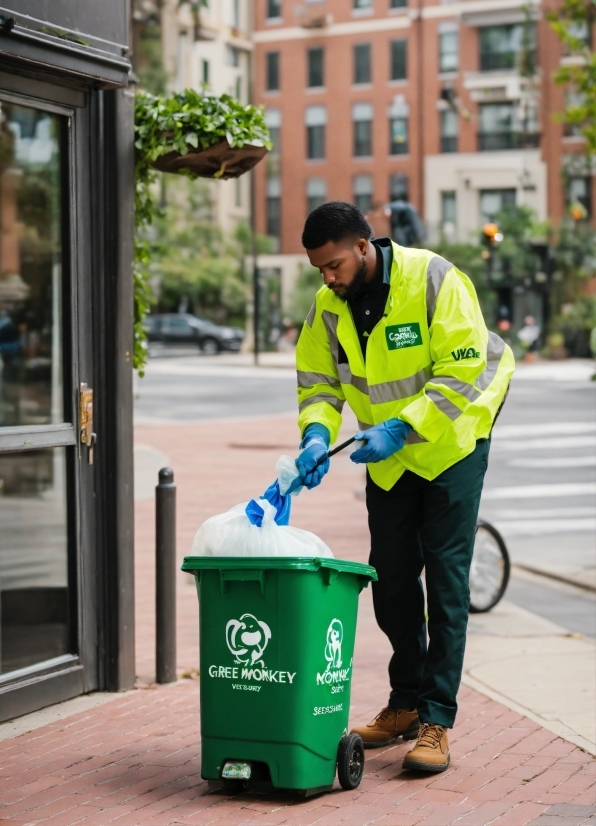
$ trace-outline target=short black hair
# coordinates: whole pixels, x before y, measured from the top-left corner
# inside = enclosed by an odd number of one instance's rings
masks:
[[[302,235],[302,244],[307,249],[317,249],[330,241],[338,242],[348,239],[355,239],[363,238],[370,240],[373,236],[373,230],[357,207],[349,203],[341,201],[330,201],[319,206],[310,213],[306,221]]]

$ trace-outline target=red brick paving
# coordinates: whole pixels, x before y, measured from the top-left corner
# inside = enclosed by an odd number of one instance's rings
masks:
[[[405,775],[399,766],[409,743],[367,753],[365,777],[359,789],[349,792],[339,790],[306,801],[211,793],[200,778],[197,607],[193,579],[181,573],[178,579],[178,670],[188,677],[171,687],[154,686],[153,502],[139,501],[136,510],[137,558],[137,667],[139,690],[97,707],[0,743],[0,825],[24,826],[28,824],[104,826],[209,826],[277,826],[336,826],[450,826],[524,826],[531,823],[578,823],[577,813],[586,810],[585,823],[596,805],[595,763],[591,757],[540,726],[463,685],[459,693],[460,711],[452,736],[452,765],[446,773],[426,777]],[[178,487],[178,543],[180,558],[188,553],[194,532],[203,519],[260,493],[273,479],[275,461],[282,452],[292,453],[298,440],[293,417],[281,416],[269,419],[137,428],[137,440],[163,450],[170,458]],[[337,457],[323,486],[315,492],[302,494],[294,503],[293,524],[318,532],[338,557],[366,560],[368,544],[364,503],[354,497],[354,489],[364,484],[361,473],[344,457]],[[385,702],[388,643],[375,625],[369,591],[362,592],[352,700],[352,720],[370,719]],[[229,445],[272,445],[271,450]]]

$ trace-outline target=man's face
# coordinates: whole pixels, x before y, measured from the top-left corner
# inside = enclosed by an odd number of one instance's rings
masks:
[[[341,298],[345,300],[348,296],[355,292],[364,281],[367,265],[364,257],[369,243],[365,238],[357,241],[335,242],[331,241],[316,249],[306,251],[312,266],[318,268],[322,274],[325,285]]]

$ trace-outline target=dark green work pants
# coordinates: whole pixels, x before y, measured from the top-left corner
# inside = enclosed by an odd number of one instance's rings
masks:
[[[490,440],[479,440],[473,453],[451,467],[430,482],[407,470],[389,491],[383,491],[368,475],[366,493],[371,539],[370,563],[378,571],[378,582],[373,584],[373,600],[378,625],[389,638],[394,652],[389,665],[391,691],[388,705],[394,708],[417,708],[421,721],[453,727],[457,708],[456,697],[461,679],[469,605],[469,575],[479,504],[488,458]],[[425,567],[428,608],[428,647],[423,586],[420,577]]]

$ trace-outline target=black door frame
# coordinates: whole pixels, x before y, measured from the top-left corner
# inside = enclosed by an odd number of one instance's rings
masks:
[[[65,419],[72,424],[0,429],[0,450],[18,451],[43,446],[67,445],[71,467],[69,491],[69,555],[74,564],[78,653],[28,671],[20,677],[0,684],[0,721],[94,690],[117,691],[134,687],[134,595],[132,409],[132,244],[134,225],[134,112],[132,91],[85,89],[60,76],[39,81],[20,74],[18,64],[13,72],[0,71],[0,98],[65,116],[67,124],[68,241],[63,272],[64,343]],[[87,454],[78,437],[78,383],[85,382],[94,389],[94,428],[98,435],[93,466],[87,463]]]

